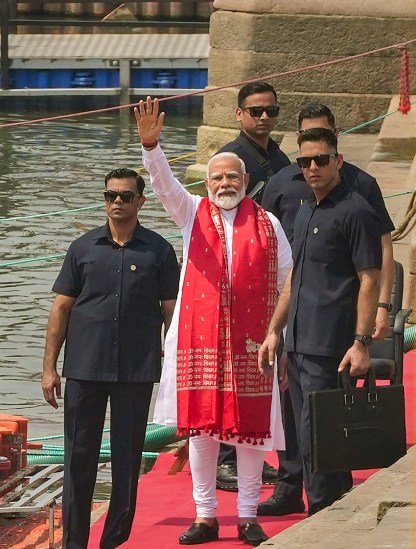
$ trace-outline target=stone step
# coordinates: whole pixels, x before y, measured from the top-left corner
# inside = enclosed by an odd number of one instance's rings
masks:
[[[397,112],[399,101],[399,95],[395,95],[391,99],[388,111],[388,115],[384,120],[378,136],[378,143],[375,149],[372,160],[375,161],[412,161],[416,151],[416,95],[411,96],[410,99],[412,106],[411,110],[405,115]]]
[[[390,522],[396,521],[396,545],[384,545],[388,547],[406,548],[408,539],[416,535],[416,523],[409,518],[409,508],[415,513],[416,497],[413,488],[414,468],[416,456],[416,447],[412,447],[405,456],[389,468],[381,470],[356,487],[333,505],[285,530],[261,545],[261,547],[284,549],[349,549],[359,547],[370,549],[384,547],[380,543],[388,530]],[[395,537],[389,536],[389,544]]]
[[[366,171],[375,176],[385,197],[386,206],[394,223],[396,228],[400,227],[404,220],[412,198],[412,192],[416,187],[416,96],[411,96],[412,109],[406,116],[397,112],[399,96],[393,96],[388,111],[389,115],[385,118],[375,147]],[[416,262],[416,231],[413,231],[393,243],[394,258],[403,264],[405,275],[403,306],[414,310],[408,321],[412,323],[416,322],[416,274],[412,266]],[[412,245],[412,238],[415,242]]]

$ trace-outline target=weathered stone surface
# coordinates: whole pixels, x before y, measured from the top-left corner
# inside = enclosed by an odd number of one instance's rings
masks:
[[[408,322],[412,324],[416,324],[416,274],[408,274],[406,282],[406,290],[404,298],[404,308],[409,308],[413,310],[408,319]]]
[[[361,0],[339,0],[335,2],[332,0],[292,0],[289,2],[286,0],[214,0],[214,8],[240,12],[292,14],[303,14],[334,15],[339,16],[344,15],[348,16],[352,15],[374,17],[374,13],[379,17],[397,17],[398,13],[401,17],[416,17],[416,5],[413,0],[397,0],[394,2],[385,2],[381,3],[380,0],[367,0],[364,2]]]
[[[205,176],[206,164],[196,163],[197,164],[190,165],[186,170],[186,172],[184,182],[186,184],[203,180]]]
[[[209,57],[209,86],[220,86],[226,84],[229,80],[228,72],[230,65],[234,64],[232,82],[241,82],[250,79],[255,75],[271,83],[279,92],[332,93],[372,94],[376,89],[378,94],[387,94],[392,95],[400,91],[400,60],[396,58],[384,58],[368,57],[348,62],[315,69],[304,70],[305,67],[317,65],[328,60],[328,56],[323,54],[319,55],[299,53],[264,53],[223,50],[212,48]],[[412,75],[410,85],[411,89],[416,88],[416,75]],[[297,70],[301,71],[285,76],[271,76],[282,75],[288,71]]]
[[[270,52],[286,54],[293,52],[304,52],[305,56],[312,55],[322,55],[329,59],[354,55],[398,44],[414,38],[414,30],[416,22],[416,14],[411,18],[402,18],[360,17],[352,12],[348,17],[303,15],[286,15],[239,13],[228,11],[217,11],[211,16],[210,43],[212,47],[223,50],[265,53]],[[394,48],[373,54],[379,58],[400,57],[398,50]],[[416,48],[414,44],[409,44],[409,53],[415,57]]]
[[[350,94],[310,93],[311,94],[293,92],[279,93],[279,100],[281,104],[281,110],[278,117],[276,130],[280,131],[291,130],[297,127],[297,117],[300,109],[310,102],[319,101],[329,106],[334,112],[339,127],[344,129],[350,128],[363,122],[378,118],[381,112],[386,112],[392,96],[371,94],[359,95]],[[236,128],[235,112],[238,89],[230,88],[206,95],[204,101],[204,124],[216,126],[220,128]],[[374,132],[379,130],[382,121],[377,121],[361,131]]]
[[[409,504],[409,493],[413,506],[415,502],[415,493],[409,487],[413,486],[414,474],[415,446],[409,450],[407,455],[388,469],[384,469],[375,474],[362,484],[357,486],[340,500],[312,517],[301,522],[265,542],[262,547],[285,549],[349,549],[357,547],[364,547],[368,549],[384,546],[380,544],[381,537],[377,519],[379,504],[384,501],[403,501]],[[400,509],[405,513],[405,522],[409,528],[402,528],[399,533],[396,529],[396,545],[385,545],[389,547],[405,548],[410,535],[414,535],[414,523],[408,520],[407,506]],[[395,520],[400,521],[400,510],[397,509],[398,516]],[[385,535],[387,529],[383,528]]]
[[[197,163],[205,163],[223,146],[237,137],[239,133],[239,129],[230,129],[232,128],[223,129],[213,126],[199,126],[197,133],[197,153],[196,157]]]
[[[416,276],[416,230],[413,230],[411,236],[410,240],[409,253],[409,262],[408,266],[410,274]],[[413,302],[414,307],[412,308],[416,311],[416,298],[414,304]]]

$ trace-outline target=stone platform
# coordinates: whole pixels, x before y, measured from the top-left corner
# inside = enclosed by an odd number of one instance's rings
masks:
[[[416,537],[416,504],[415,481],[416,447],[412,447],[405,456],[388,469],[382,469],[331,506],[285,530],[276,536],[261,544],[261,548],[292,549],[355,549],[359,548],[372,549],[410,549],[415,547]]]

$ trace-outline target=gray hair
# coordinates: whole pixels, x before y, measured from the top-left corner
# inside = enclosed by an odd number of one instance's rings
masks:
[[[243,175],[246,174],[246,169],[244,161],[236,154],[232,152],[223,152],[221,153],[215,154],[215,155],[211,157],[207,163],[206,168],[206,177],[208,178],[209,169],[211,164],[214,159],[231,158],[236,159],[238,160],[241,166]]]

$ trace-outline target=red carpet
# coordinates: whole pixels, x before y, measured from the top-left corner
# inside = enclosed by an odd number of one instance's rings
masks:
[[[190,526],[194,518],[194,506],[192,496],[192,486],[188,462],[182,472],[175,475],[166,475],[174,459],[173,454],[161,454],[152,470],[141,478],[139,484],[137,510],[130,540],[121,546],[124,549],[171,549],[179,546],[178,539],[179,535]],[[220,526],[220,541],[210,543],[208,548],[233,547],[248,547],[236,538],[236,494],[218,490],[219,507],[217,515]],[[405,378],[407,437],[409,445],[416,443],[416,427],[414,407],[414,398],[416,386],[416,351],[410,351],[405,358]],[[273,536],[305,517],[305,513],[283,517],[260,517],[259,521],[268,535]],[[99,549],[99,541],[105,517],[105,515],[91,527],[89,549]],[[375,470],[354,471],[354,483],[359,484],[368,478]],[[273,486],[263,486],[261,502],[273,493]],[[269,453],[266,459],[273,465],[277,465],[276,453]]]

